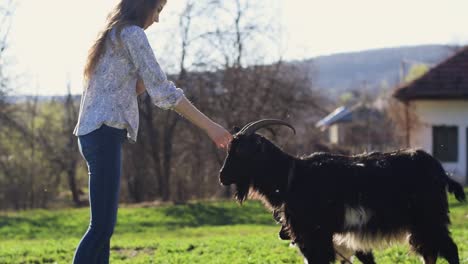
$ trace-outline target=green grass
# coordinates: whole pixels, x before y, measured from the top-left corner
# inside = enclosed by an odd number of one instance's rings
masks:
[[[279,227],[273,221],[270,215],[259,202],[248,202],[241,206],[233,202],[204,202],[178,206],[142,207],[143,208],[125,207],[119,209],[118,221],[111,244],[111,263],[262,263],[303,263],[297,248],[289,246],[288,242],[282,241],[277,238]],[[88,224],[89,213],[87,208],[80,209],[44,210],[35,210],[13,213],[0,213],[0,263],[70,263],[75,249]],[[451,230],[458,246],[462,263],[468,263],[468,205],[456,202],[451,198],[450,202],[452,223]],[[377,263],[420,263],[419,258],[408,251],[408,247],[404,245],[376,252]],[[447,263],[441,260],[437,263]]]

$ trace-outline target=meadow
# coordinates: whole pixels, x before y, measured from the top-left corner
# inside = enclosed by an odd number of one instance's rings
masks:
[[[289,246],[289,242],[279,240],[277,234],[279,227],[272,219],[271,215],[259,202],[249,201],[242,205],[229,201],[218,202],[196,202],[183,205],[145,206],[122,206],[119,210],[118,221],[111,244],[111,263],[244,263],[303,263],[297,248]],[[0,213],[0,263],[70,263],[76,246],[88,225],[89,212],[88,208],[74,209],[38,210]],[[462,263],[468,263],[468,204],[457,203],[452,196],[450,200],[452,225],[451,230],[455,241],[458,245]],[[377,263],[393,264],[398,263],[421,263],[418,257],[409,251],[406,244],[375,252]],[[437,263],[447,263],[441,260]]]

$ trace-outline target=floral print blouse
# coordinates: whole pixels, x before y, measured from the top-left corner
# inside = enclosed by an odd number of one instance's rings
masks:
[[[112,29],[107,36],[104,52],[97,63],[93,73],[86,83],[81,98],[79,116],[73,134],[77,136],[87,134],[97,129],[103,124],[113,127],[127,130],[127,137],[131,143],[136,143],[139,123],[139,117],[136,87],[137,79],[141,78],[152,101],[155,105],[163,109],[172,109],[184,96],[183,91],[175,86],[173,82],[169,81],[157,61],[143,28],[135,25],[124,26],[120,34],[121,43],[116,36],[116,28]]]

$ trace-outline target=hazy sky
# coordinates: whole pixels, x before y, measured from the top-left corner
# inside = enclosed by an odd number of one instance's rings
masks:
[[[276,14],[284,30],[285,59],[298,59],[339,52],[406,45],[431,44],[468,44],[468,17],[465,12],[468,8],[468,0],[312,0],[267,0],[272,2],[272,14]],[[88,48],[103,25],[107,13],[119,0],[18,0],[9,41],[10,46],[9,55],[11,62],[11,70],[24,77],[15,93],[40,94],[62,94],[66,92],[66,79],[71,78],[73,93],[81,93],[81,75]],[[180,10],[185,0],[169,0],[165,10],[161,17],[161,23],[147,30],[148,35],[175,23],[173,14]],[[153,48],[158,49],[158,44],[151,39]]]

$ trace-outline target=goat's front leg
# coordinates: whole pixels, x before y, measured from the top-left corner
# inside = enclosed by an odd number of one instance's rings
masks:
[[[304,257],[305,258],[304,263],[315,264],[327,264],[335,262],[335,252],[332,239],[332,234],[321,232],[319,233],[315,232],[312,234],[303,236],[300,240],[296,241],[296,243]]]
[[[376,264],[372,251],[367,252],[361,251],[356,251],[355,255],[358,260],[360,261],[364,264]]]

